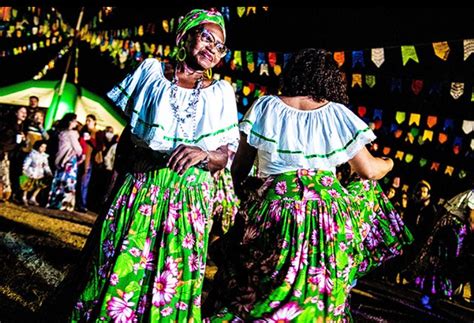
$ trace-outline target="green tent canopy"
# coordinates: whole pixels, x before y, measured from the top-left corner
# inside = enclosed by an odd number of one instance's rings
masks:
[[[39,99],[39,106],[47,109],[45,121],[45,128],[50,128],[54,121],[61,119],[64,114],[70,112],[76,113],[80,122],[84,124],[87,114],[94,114],[97,118],[97,128],[102,129],[108,126],[112,126],[115,133],[121,133],[124,127],[126,122],[105,99],[83,88],[70,83],[66,83],[61,98],[58,95],[58,90],[60,85],[60,81],[53,81],[31,80],[0,88],[0,104],[7,104],[28,106],[30,96],[37,96]]]

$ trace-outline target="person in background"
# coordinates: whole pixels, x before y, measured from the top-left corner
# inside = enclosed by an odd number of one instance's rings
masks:
[[[91,178],[95,155],[97,152],[96,132],[97,134],[96,123],[96,116],[90,113],[86,118],[85,126],[80,130],[80,141],[85,157],[84,163],[79,166],[78,176],[77,201],[76,210],[83,213],[87,213],[88,195],[89,185]]]
[[[48,156],[46,152],[47,145],[46,141],[41,140],[37,140],[34,144],[31,152],[27,156],[23,164],[23,174],[20,178],[20,186],[23,191],[23,196],[22,198],[24,205],[31,205],[40,206],[36,198],[40,191],[47,186],[47,178],[53,176],[48,162]],[[29,192],[33,192],[29,200],[27,196]]]
[[[412,233],[414,238],[414,242],[406,251],[404,257],[407,257],[407,265],[411,263],[418,254],[432,232],[437,219],[438,212],[436,207],[431,198],[431,184],[425,180],[420,180],[415,187],[413,197],[409,202],[405,214],[405,223]]]
[[[66,113],[58,124],[57,128],[59,132],[59,145],[55,160],[56,169],[51,187],[47,208],[71,211],[74,210],[76,195],[77,169],[77,164],[82,162],[85,158],[83,154],[82,148],[79,142],[79,134],[76,129],[77,127],[77,115],[73,113]]]
[[[455,296],[461,297],[463,284],[471,281],[473,268],[468,266],[473,261],[468,259],[471,247],[466,243],[472,236],[474,232],[474,189],[470,189],[456,195],[443,205],[442,213],[432,232],[416,258],[407,271],[412,275],[411,281],[423,294],[421,301],[426,308],[431,309],[433,305],[433,298],[451,298]]]
[[[24,152],[27,153],[31,152],[36,141],[41,140],[48,140],[49,136],[47,132],[44,128],[44,112],[38,110],[33,113],[33,119],[26,122],[26,145],[23,149]]]
[[[117,137],[114,133],[113,127],[108,126],[103,130],[101,130],[96,133],[96,150],[92,164],[92,174],[88,192],[88,209],[99,212],[104,203],[104,194],[107,192],[112,176],[113,159],[115,158],[115,149],[109,156],[110,147],[114,147],[117,141]],[[106,156],[109,155],[108,166],[106,164]]]
[[[11,183],[12,197],[15,202],[22,203],[22,192],[19,183],[19,179],[22,173],[22,167],[26,154],[23,150],[27,145],[26,138],[26,129],[27,111],[26,107],[18,107],[10,121],[12,129],[15,133],[16,143],[13,148],[9,153],[8,156],[10,163],[10,177]]]
[[[29,104],[27,109],[28,117],[31,121],[34,117],[35,112],[39,110],[39,99],[37,96],[33,95],[29,97]]]
[[[12,194],[12,183],[11,179],[12,173],[11,168],[11,162],[17,162],[18,154],[21,149],[25,144],[25,138],[23,130],[23,123],[26,118],[26,107],[19,107],[5,120],[0,120],[0,201],[8,201]]]

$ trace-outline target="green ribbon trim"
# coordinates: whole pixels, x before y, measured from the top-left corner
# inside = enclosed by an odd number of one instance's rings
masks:
[[[344,147],[334,150],[329,153],[325,154],[318,154],[304,155],[304,158],[308,159],[315,158],[327,158],[339,152],[345,151],[357,138],[360,134],[364,133],[370,130],[369,126],[367,128],[360,130],[357,131],[355,135]],[[257,137],[275,144],[278,145],[277,141],[274,140],[266,137],[252,130],[251,129],[251,134],[255,135]],[[304,154],[304,152],[302,151],[294,151],[281,149],[277,149],[278,154],[279,153],[286,154]],[[251,124],[250,120],[248,122]]]

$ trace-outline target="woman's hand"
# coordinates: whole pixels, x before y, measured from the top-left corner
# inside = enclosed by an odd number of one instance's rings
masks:
[[[209,153],[196,146],[180,145],[173,152],[167,164],[167,166],[181,175],[183,174],[191,167],[209,159]]]

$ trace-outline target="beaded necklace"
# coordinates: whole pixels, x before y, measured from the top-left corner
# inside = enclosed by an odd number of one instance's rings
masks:
[[[203,86],[203,77],[197,78],[187,106],[183,111],[176,102],[176,98],[178,86],[177,85],[178,81],[177,72],[175,71],[173,79],[171,83],[170,96],[170,103],[173,113],[174,118],[177,120],[178,126],[181,130],[185,138],[188,138],[188,135],[184,128],[184,124],[185,124],[187,120],[191,120],[192,124],[192,135],[191,139],[195,139],[196,127],[196,117],[197,103],[199,102],[200,94],[201,90]]]

